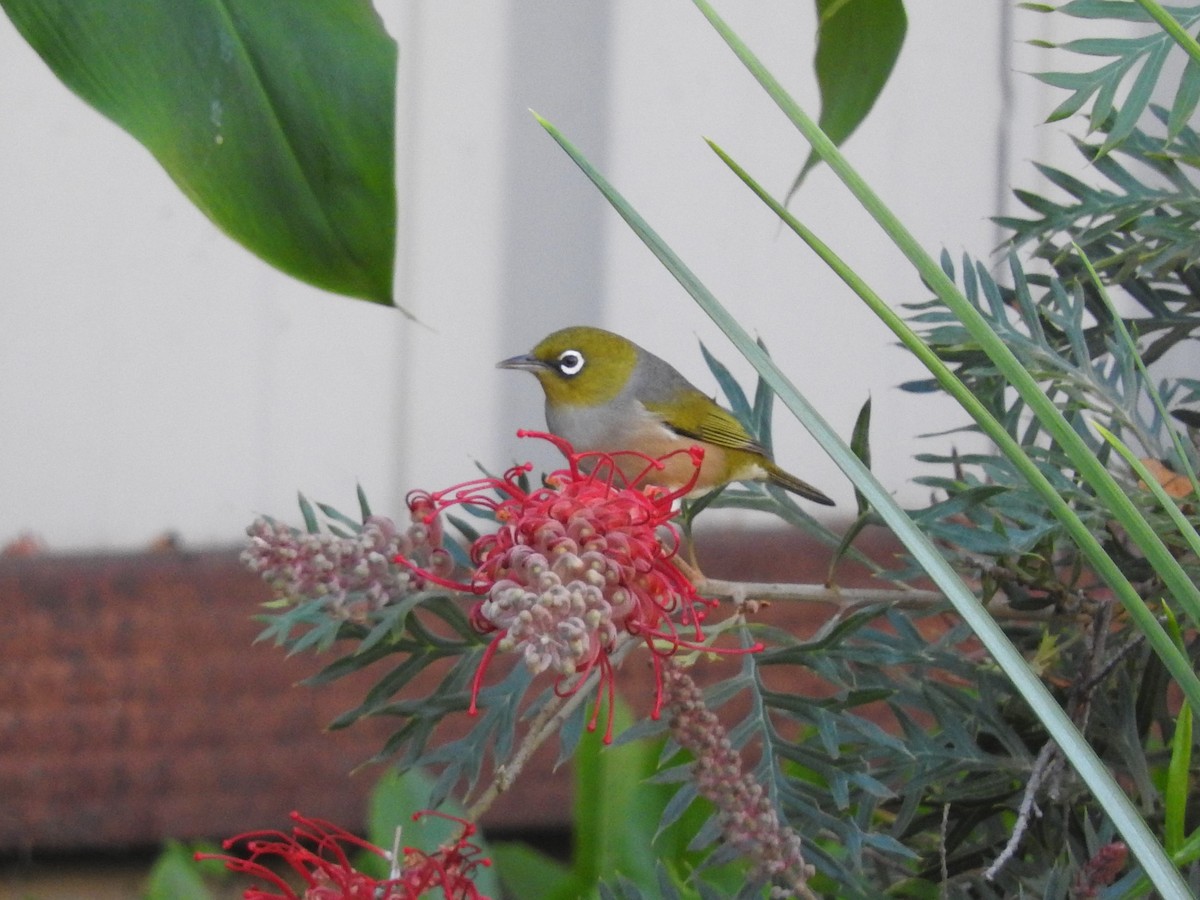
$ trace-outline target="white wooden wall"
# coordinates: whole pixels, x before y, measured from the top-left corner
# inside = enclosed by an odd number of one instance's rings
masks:
[[[408,2],[380,0],[401,45],[398,168],[401,214],[398,299],[424,323],[416,326],[391,310],[320,293],[277,273],[223,236],[189,204],[141,146],[66,91],[0,15],[0,544],[31,531],[56,550],[136,548],[169,529],[191,546],[231,543],[258,512],[294,517],[296,490],[351,511],[359,480],[379,511],[397,513],[407,489],[440,487],[531,454],[512,432],[541,424],[540,393],[529,377],[492,368],[554,328],[583,321],[612,327],[671,360],[708,390],[713,386],[699,355],[697,337],[732,364],[735,353],[530,117],[530,107],[551,119],[592,158],[705,281],[768,345],[826,417],[847,435],[865,397],[874,397],[876,471],[905,501],[920,502],[911,455],[949,445],[916,436],[959,423],[948,404],[898,393],[896,384],[919,374],[883,328],[731,175],[701,140],[711,136],[768,186],[785,192],[807,147],[686,0],[597,4],[540,0]],[[1010,184],[1036,186],[1029,159],[1074,163],[1056,126],[1039,125],[1056,98],[1022,73],[1046,67],[1047,57],[1017,42],[1044,34],[1054,19],[1011,10],[1006,0],[966,3],[909,0],[910,30],[900,63],[874,114],[845,147],[854,162],[929,249],[988,254],[999,236],[986,217],[1000,211]],[[916,278],[827,171],[817,170],[791,207],[893,302],[924,298]],[[818,107],[811,71],[813,2],[729,2],[721,12],[814,115]],[[778,459],[851,508],[851,489],[805,434],[781,412],[777,433]]]

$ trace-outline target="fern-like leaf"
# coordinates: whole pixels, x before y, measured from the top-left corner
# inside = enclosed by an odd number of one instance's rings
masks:
[[[1051,113],[1050,120],[1055,121],[1074,115],[1090,103],[1089,120],[1091,130],[1105,133],[1105,139],[1098,151],[1103,155],[1120,145],[1134,132],[1160,80],[1168,56],[1173,52],[1182,53],[1170,35],[1159,27],[1141,5],[1131,0],[1072,0],[1054,10],[1073,18],[1148,25],[1147,33],[1121,37],[1082,38],[1061,44],[1060,48],[1083,56],[1110,60],[1094,68],[1076,72],[1046,72],[1035,76],[1045,83],[1070,92],[1067,98]],[[1189,64],[1184,68],[1175,93],[1175,105],[1170,118],[1172,136],[1188,121],[1200,96],[1200,68]],[[1167,9],[1185,30],[1193,31],[1200,20],[1200,8],[1193,6]],[[1126,91],[1123,102],[1117,107],[1116,98],[1123,87]]]

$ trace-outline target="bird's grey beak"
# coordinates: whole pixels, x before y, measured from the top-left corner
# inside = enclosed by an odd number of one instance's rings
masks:
[[[496,364],[497,368],[505,369],[520,370],[535,372],[550,368],[549,364],[529,354],[525,354],[512,357],[501,361]]]

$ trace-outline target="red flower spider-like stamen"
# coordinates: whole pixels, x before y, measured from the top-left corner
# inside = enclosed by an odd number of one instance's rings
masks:
[[[414,898],[427,896],[426,892],[434,888],[441,888],[446,897],[467,900],[487,900],[476,889],[471,877],[475,868],[490,866],[492,862],[482,856],[482,848],[469,840],[477,831],[473,824],[462,818],[444,813],[426,810],[414,813],[412,817],[415,822],[426,816],[435,816],[459,823],[463,827],[456,842],[441,847],[432,854],[410,847],[404,847],[404,863],[400,879]]]
[[[250,858],[198,852],[194,858],[221,860],[231,871],[246,874],[265,882],[270,888],[254,886],[245,891],[243,900],[412,900],[431,896],[428,891],[439,888],[445,900],[486,900],[475,887],[472,879],[476,868],[491,865],[481,854],[481,848],[468,839],[476,832],[472,824],[458,817],[424,810],[413,815],[414,821],[431,814],[460,823],[463,827],[458,839],[431,852],[405,846],[402,860],[393,860],[390,853],[328,822],[291,813],[294,826],[290,834],[273,830],[247,833],[222,842],[226,851],[244,842]],[[346,849],[368,851],[391,862],[391,878],[377,879],[354,869]],[[281,859],[304,883],[303,893],[299,893],[281,876],[261,861],[273,858]]]
[[[642,637],[654,656],[656,680],[655,717],[663,705],[660,659],[683,649],[703,650],[705,609],[717,603],[701,597],[675,561],[681,539],[673,523],[677,502],[694,490],[703,458],[703,448],[693,447],[656,458],[632,451],[576,453],[569,443],[555,435],[522,431],[517,435],[550,441],[566,456],[567,466],[548,475],[545,486],[528,490],[520,485],[529,465],[513,467],[500,478],[481,478],[434,493],[411,493],[410,508],[417,504],[432,518],[457,504],[491,511],[500,525],[495,532],[475,540],[469,553],[475,569],[468,583],[452,582],[423,571],[401,555],[395,560],[430,581],[483,597],[471,612],[471,623],[480,633],[497,633],[485,650],[472,685],[471,714],[475,713],[486,669],[497,650],[518,652],[534,674],[549,670],[557,675],[556,691],[561,697],[573,694],[597,665],[600,671],[594,729],[602,696],[612,694],[615,675],[609,657],[621,632]],[[674,490],[643,483],[678,455],[687,456],[693,468],[690,480]],[[753,652],[757,647],[716,650],[725,653]],[[612,702],[605,740],[611,740]],[[691,629],[691,638],[681,637],[679,626]]]

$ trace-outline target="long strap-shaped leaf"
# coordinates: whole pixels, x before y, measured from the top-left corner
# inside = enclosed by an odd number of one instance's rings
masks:
[[[1082,532],[1102,555],[1103,550],[1023,449],[965,386],[882,299],[854,274],[836,254],[800,223],[776,200],[771,197],[717,146],[712,147],[730,167],[866,301],[871,308],[936,376],[939,384],[967,410],[1028,480],[1041,490],[1045,498],[1054,497],[1053,504],[1062,518],[1073,520],[1071,532]],[[1189,697],[1200,693],[1200,683],[1186,655],[1150,611],[1122,574],[1118,595],[1123,594],[1131,616],[1149,638],[1168,668],[1182,684]],[[1196,534],[1181,513],[1128,450],[1116,441],[1117,448],[1165,505],[1169,512],[1174,514],[1181,529]],[[1070,760],[1075,763],[1070,746],[1061,745]],[[1116,822],[1103,794],[1096,794]],[[1101,426],[1094,425],[1108,440],[1115,441]]]
[[[1200,591],[1149,523],[1079,435],[987,321],[961,293],[948,276],[867,185],[837,149],[704,0],[694,0],[718,31],[772,98],[916,268],[921,277],[958,318],[1072,462],[1076,470],[1127,531],[1165,583],[1173,598],[1194,622],[1200,624]],[[1148,629],[1147,636],[1161,653],[1173,652],[1173,646],[1161,628],[1155,629],[1139,607],[1144,606],[1120,569],[1044,478],[1040,482],[1031,477],[1031,481],[1077,542],[1099,574],[1116,590],[1127,608]],[[1172,671],[1193,703],[1200,691],[1200,686],[1189,666],[1185,672],[1176,664]],[[1032,477],[1037,467],[1026,467]]]
[[[538,120],[610,202],[614,208],[764,378],[788,409],[798,418],[889,525],[959,612],[1035,712],[1106,810],[1163,896],[1187,900],[1187,888],[1146,825],[1101,761],[986,610],[932,544],[850,449],[788,380],[769,357],[692,272],[615,189],[555,127],[539,116]]]
[[[999,337],[941,269],[851,167],[836,148],[704,0],[695,0],[697,5],[772,98],[907,257],[938,296],[952,310],[1070,458],[1080,474],[1125,527],[1193,621],[1200,621],[1200,592],[1129,498]],[[1060,517],[1097,570],[1115,590],[1132,614],[1145,622],[1146,633],[1191,700],[1198,688],[1194,673],[1172,646],[1157,621],[1153,621],[1126,577],[1047,482],[1043,495],[1054,504],[1052,508],[1067,515]],[[1134,827],[1145,840],[1129,841],[1152,879],[1167,896],[1176,896],[1163,886],[1171,885],[1182,898],[1188,896],[1182,882],[1122,793],[1118,806],[1128,808],[1120,818],[1106,802],[1105,807],[1129,840],[1126,827]],[[1064,746],[1077,768],[1081,762]]]
[[[1200,697],[1200,682],[1188,658],[1179,648],[1102,546],[1038,466],[1005,428],[893,309],[843,262],[835,253],[770,195],[718,146],[709,144],[733,171],[863,299],[872,310],[935,376],[940,386],[958,402],[1036,490],[1092,562],[1105,573],[1109,584],[1190,699]]]

